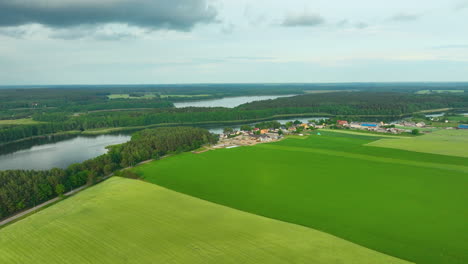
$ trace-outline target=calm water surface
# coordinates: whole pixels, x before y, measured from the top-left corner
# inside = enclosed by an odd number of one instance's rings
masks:
[[[203,100],[193,101],[174,103],[176,108],[193,107],[220,107],[233,108],[243,104],[255,101],[267,100],[274,99],[282,97],[290,97],[296,95],[271,95],[267,96],[247,96],[231,97],[227,97],[219,99],[215,99]]]
[[[45,170],[53,168],[65,168],[74,163],[78,163],[101,155],[107,152],[106,146],[124,143],[130,140],[130,136],[126,135],[101,135],[103,136],[91,137],[78,136],[61,141],[55,142],[51,139],[51,143],[43,142],[39,145],[35,145],[21,150],[6,154],[0,155],[0,170],[18,169],[35,170]],[[8,152],[8,146],[3,146],[2,153]]]

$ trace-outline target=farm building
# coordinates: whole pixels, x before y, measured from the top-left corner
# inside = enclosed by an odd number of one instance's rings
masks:
[[[360,125],[363,127],[374,127],[374,128],[378,126],[377,124],[371,123],[364,123]]]
[[[461,124],[457,127],[460,129],[468,129],[468,124]]]
[[[339,125],[343,126],[348,125],[348,121],[344,120],[338,120],[337,123],[337,125]]]
[[[424,127],[427,125],[423,122],[420,122],[416,124],[416,127]]]

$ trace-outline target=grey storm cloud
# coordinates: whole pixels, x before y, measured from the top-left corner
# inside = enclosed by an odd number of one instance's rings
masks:
[[[53,28],[61,28],[74,27],[82,25],[94,25],[110,23],[122,23],[135,26],[152,29],[171,29],[175,30],[188,31],[195,25],[199,23],[209,23],[216,22],[217,11],[204,0],[0,0],[0,27],[11,27],[35,23],[41,24]]]
[[[286,17],[283,22],[282,25],[286,27],[311,27],[320,25],[324,23],[325,19],[321,16],[317,14],[305,13],[303,14],[298,14],[290,15],[286,16]]]

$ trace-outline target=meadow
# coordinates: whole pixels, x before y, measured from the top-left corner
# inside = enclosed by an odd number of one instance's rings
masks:
[[[316,230],[247,213],[205,201],[162,188],[156,185],[140,181],[114,177],[44,210],[0,230],[0,264],[19,263],[51,264],[82,263],[209,263],[308,263],[329,264],[340,263],[363,264],[404,264],[408,262],[379,253]]]
[[[109,100],[110,99],[155,99],[157,94],[153,93],[145,93],[144,95],[140,96],[132,96],[129,94],[114,94],[108,95]],[[205,97],[209,97],[212,95],[208,94],[187,95],[181,94],[159,94],[160,98],[177,98],[198,99],[204,99]]]
[[[108,95],[108,98],[111,99],[152,99],[156,97],[155,94],[148,93],[141,96],[130,96],[130,94],[114,94]]]
[[[419,90],[421,91],[417,91],[416,94],[432,94],[449,93],[464,93],[464,90]]]
[[[43,122],[40,122],[36,121],[31,118],[23,118],[23,119],[5,120],[0,120],[0,126],[3,125],[22,125],[39,124]]]
[[[397,140],[383,139],[367,144],[371,146],[400,149],[419,152],[433,153],[438,154],[464,157],[468,158],[468,130],[440,130],[423,136],[410,138],[399,139]]]
[[[314,134],[305,139],[290,138],[276,143],[211,151],[199,154],[186,153],[137,167],[133,170],[147,181],[206,200],[256,214],[317,229],[380,252],[420,264],[457,264],[468,263],[468,235],[466,228],[468,193],[465,188],[468,184],[468,159],[461,157],[423,153],[368,145],[375,140],[408,140],[404,138],[391,139],[365,135],[322,131],[321,136]]]

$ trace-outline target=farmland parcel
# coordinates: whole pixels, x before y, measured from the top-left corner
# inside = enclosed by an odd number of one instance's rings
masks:
[[[278,219],[318,229],[381,252],[418,263],[430,264],[453,263],[468,263],[466,220],[468,216],[468,193],[465,188],[468,184],[468,163],[466,158],[368,146],[365,145],[380,138],[323,131],[320,136],[312,135],[306,139],[288,139],[276,143],[212,151],[200,154],[184,154],[138,167],[134,170],[147,180],[183,193],[260,215]]]
[[[17,223],[0,230],[0,264],[19,263],[51,264],[78,263],[234,263],[309,263],[330,264],[334,263],[369,264],[403,264],[407,262],[379,253],[315,230],[246,213],[204,201],[168,190],[149,183],[120,178],[111,179]]]

